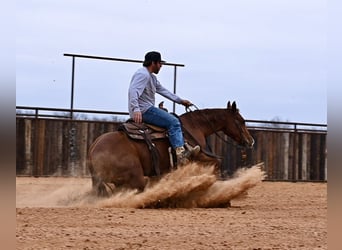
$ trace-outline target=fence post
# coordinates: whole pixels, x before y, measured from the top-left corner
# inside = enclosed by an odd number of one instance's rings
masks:
[[[72,71],[71,88],[71,104],[70,108],[71,110],[70,115],[70,119],[73,119],[73,115],[74,99],[74,80],[75,64],[75,56],[72,56]]]
[[[292,175],[292,180],[295,181],[297,180],[297,166],[296,168],[297,164],[297,146],[295,145],[299,145],[297,143],[297,125],[295,122],[294,126],[294,130],[293,145],[293,158]]]
[[[176,93],[176,83],[177,71],[177,67],[175,64],[174,69],[174,90],[173,91],[175,95]],[[173,102],[173,113],[175,113],[175,102]]]

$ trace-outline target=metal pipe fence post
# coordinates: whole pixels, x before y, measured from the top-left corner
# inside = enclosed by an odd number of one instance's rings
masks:
[[[74,82],[75,66],[75,56],[73,56],[72,59],[72,71],[71,88],[71,102],[70,111],[71,109],[70,114],[70,119],[73,119],[73,115],[74,99]]]
[[[176,83],[177,71],[177,67],[175,64],[174,69],[174,90],[173,91],[175,95],[176,93]],[[175,113],[175,102],[173,102],[173,113]]]

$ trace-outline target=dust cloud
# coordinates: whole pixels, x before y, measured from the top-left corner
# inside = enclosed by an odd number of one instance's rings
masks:
[[[190,163],[166,175],[154,184],[150,184],[146,187],[144,192],[139,193],[135,190],[122,190],[115,193],[109,198],[103,198],[95,197],[91,191],[91,180],[87,178],[72,179],[65,181],[59,183],[60,179],[56,178],[49,178],[41,180],[38,184],[31,180],[26,181],[21,181],[21,185],[17,184],[17,203],[17,207],[104,207],[127,208],[194,208],[225,207],[229,206],[231,200],[243,197],[247,192],[247,190],[255,186],[263,180],[265,176],[262,163],[248,168],[243,168],[239,170],[230,179],[224,180],[219,180],[214,173],[214,167],[206,166],[196,163]]]
[[[224,207],[228,206],[231,200],[245,194],[247,190],[253,187],[259,183],[265,178],[265,174],[262,170],[262,163],[248,168],[241,169],[230,179],[222,181],[217,179],[214,173],[214,168],[203,166],[197,163],[191,163],[174,171],[167,175],[154,185],[146,188],[144,192],[140,193],[133,191],[120,192],[107,199],[98,202],[97,205],[101,207],[119,207],[142,208],[193,208]]]

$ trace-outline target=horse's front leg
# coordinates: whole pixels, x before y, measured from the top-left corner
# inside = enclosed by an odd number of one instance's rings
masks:
[[[210,156],[203,153],[199,153],[194,160],[202,163],[206,165],[210,165],[215,167],[215,170],[219,168],[221,164],[221,160],[220,159],[213,156]]]

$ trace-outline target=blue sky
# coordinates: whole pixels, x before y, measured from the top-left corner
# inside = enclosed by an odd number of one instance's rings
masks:
[[[296,122],[327,123],[327,20],[328,16],[327,1],[315,0],[244,0],[240,1],[222,0],[206,1],[180,0],[166,1],[144,0],[111,1],[65,0],[28,0],[16,2],[16,105],[61,108],[70,108],[71,70],[71,57],[63,57],[63,53],[70,53],[134,59],[142,59],[147,51],[158,50],[166,61],[185,64],[185,68],[179,68],[177,72],[177,95],[190,100],[200,108],[225,107],[228,100],[236,100],[242,114],[246,119],[291,121]],[[127,89],[132,75],[140,65],[131,63],[76,59],[74,108],[119,111],[127,111]],[[164,66],[158,75],[160,82],[169,89],[173,90],[173,68]],[[172,110],[172,102],[165,100],[166,107]],[[180,114],[184,111],[183,107],[177,106],[176,112]],[[165,99],[158,95],[157,102]]]

